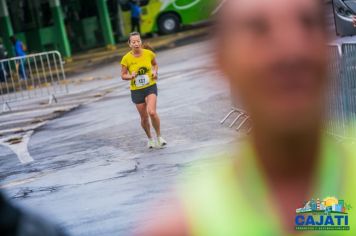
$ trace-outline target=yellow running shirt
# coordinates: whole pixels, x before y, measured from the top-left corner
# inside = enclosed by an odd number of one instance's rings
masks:
[[[139,75],[135,78],[137,79],[131,80],[130,90],[138,90],[146,88],[156,84],[156,80],[153,78],[152,73],[152,61],[155,59],[156,55],[152,51],[144,49],[142,49],[142,54],[140,57],[136,57],[130,52],[128,53],[122,58],[121,65],[125,66],[131,74],[135,72]]]

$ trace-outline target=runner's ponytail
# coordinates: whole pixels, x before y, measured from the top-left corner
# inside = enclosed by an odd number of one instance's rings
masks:
[[[146,42],[144,42],[142,46],[143,49],[150,50],[150,51],[155,52],[154,48],[148,43]]]

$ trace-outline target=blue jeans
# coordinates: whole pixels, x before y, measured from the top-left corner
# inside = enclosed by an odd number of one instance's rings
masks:
[[[18,69],[19,71],[20,79],[25,80],[27,80],[26,67],[26,60],[24,59],[20,59],[19,62],[19,69]]]

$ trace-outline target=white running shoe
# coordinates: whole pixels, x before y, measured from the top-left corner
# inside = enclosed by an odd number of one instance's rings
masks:
[[[147,145],[147,146],[149,149],[153,149],[156,145],[155,146],[155,141],[153,139],[149,139]]]
[[[158,141],[157,139],[158,143],[158,144],[161,148],[162,147],[167,145],[167,141],[161,137],[158,137]]]

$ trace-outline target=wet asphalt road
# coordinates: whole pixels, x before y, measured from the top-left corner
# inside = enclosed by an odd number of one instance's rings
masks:
[[[233,144],[236,132],[218,123],[229,110],[230,104],[227,86],[213,69],[212,57],[207,41],[160,52],[157,57],[160,64],[159,99],[158,111],[161,117],[163,134],[169,143],[168,147],[164,149],[147,150],[145,137],[140,125],[138,114],[130,99],[128,84],[119,80],[119,67],[118,63],[95,69],[88,74],[95,76],[113,76],[113,84],[122,83],[124,86],[115,90],[98,101],[81,106],[48,123],[35,132],[29,142],[29,152],[35,162],[25,165],[20,164],[16,156],[7,148],[0,146],[0,184],[3,191],[18,204],[44,215],[64,228],[73,235],[128,235],[139,226],[140,218],[144,215],[149,215],[150,203],[159,202],[159,208],[165,208],[176,178],[182,174],[187,166],[208,161],[207,155],[198,153],[227,152],[225,145]]]
[[[103,82],[106,87],[121,85],[109,94],[95,102],[82,105],[54,120],[50,121],[35,132],[29,143],[29,152],[34,162],[25,165],[21,164],[15,154],[5,147],[0,145],[0,188],[16,203],[32,211],[38,212],[67,230],[72,235],[128,235],[139,226],[140,219],[145,215],[150,215],[150,203],[160,203],[153,210],[168,207],[168,200],[175,181],[184,171],[187,166],[201,164],[211,159],[203,153],[222,153],[230,151],[224,146],[233,144],[236,132],[218,123],[229,110],[230,106],[228,88],[213,69],[212,56],[208,42],[202,42],[160,52],[158,58],[160,66],[159,101],[158,110],[162,120],[162,131],[169,144],[166,149],[147,150],[145,136],[140,127],[139,117],[130,99],[128,84],[118,79],[120,68],[118,63],[98,67],[80,76],[85,77],[110,78]],[[328,14],[329,29],[333,30],[333,16],[330,8]],[[83,85],[95,90],[97,81]],[[18,113],[16,119],[20,119]]]

